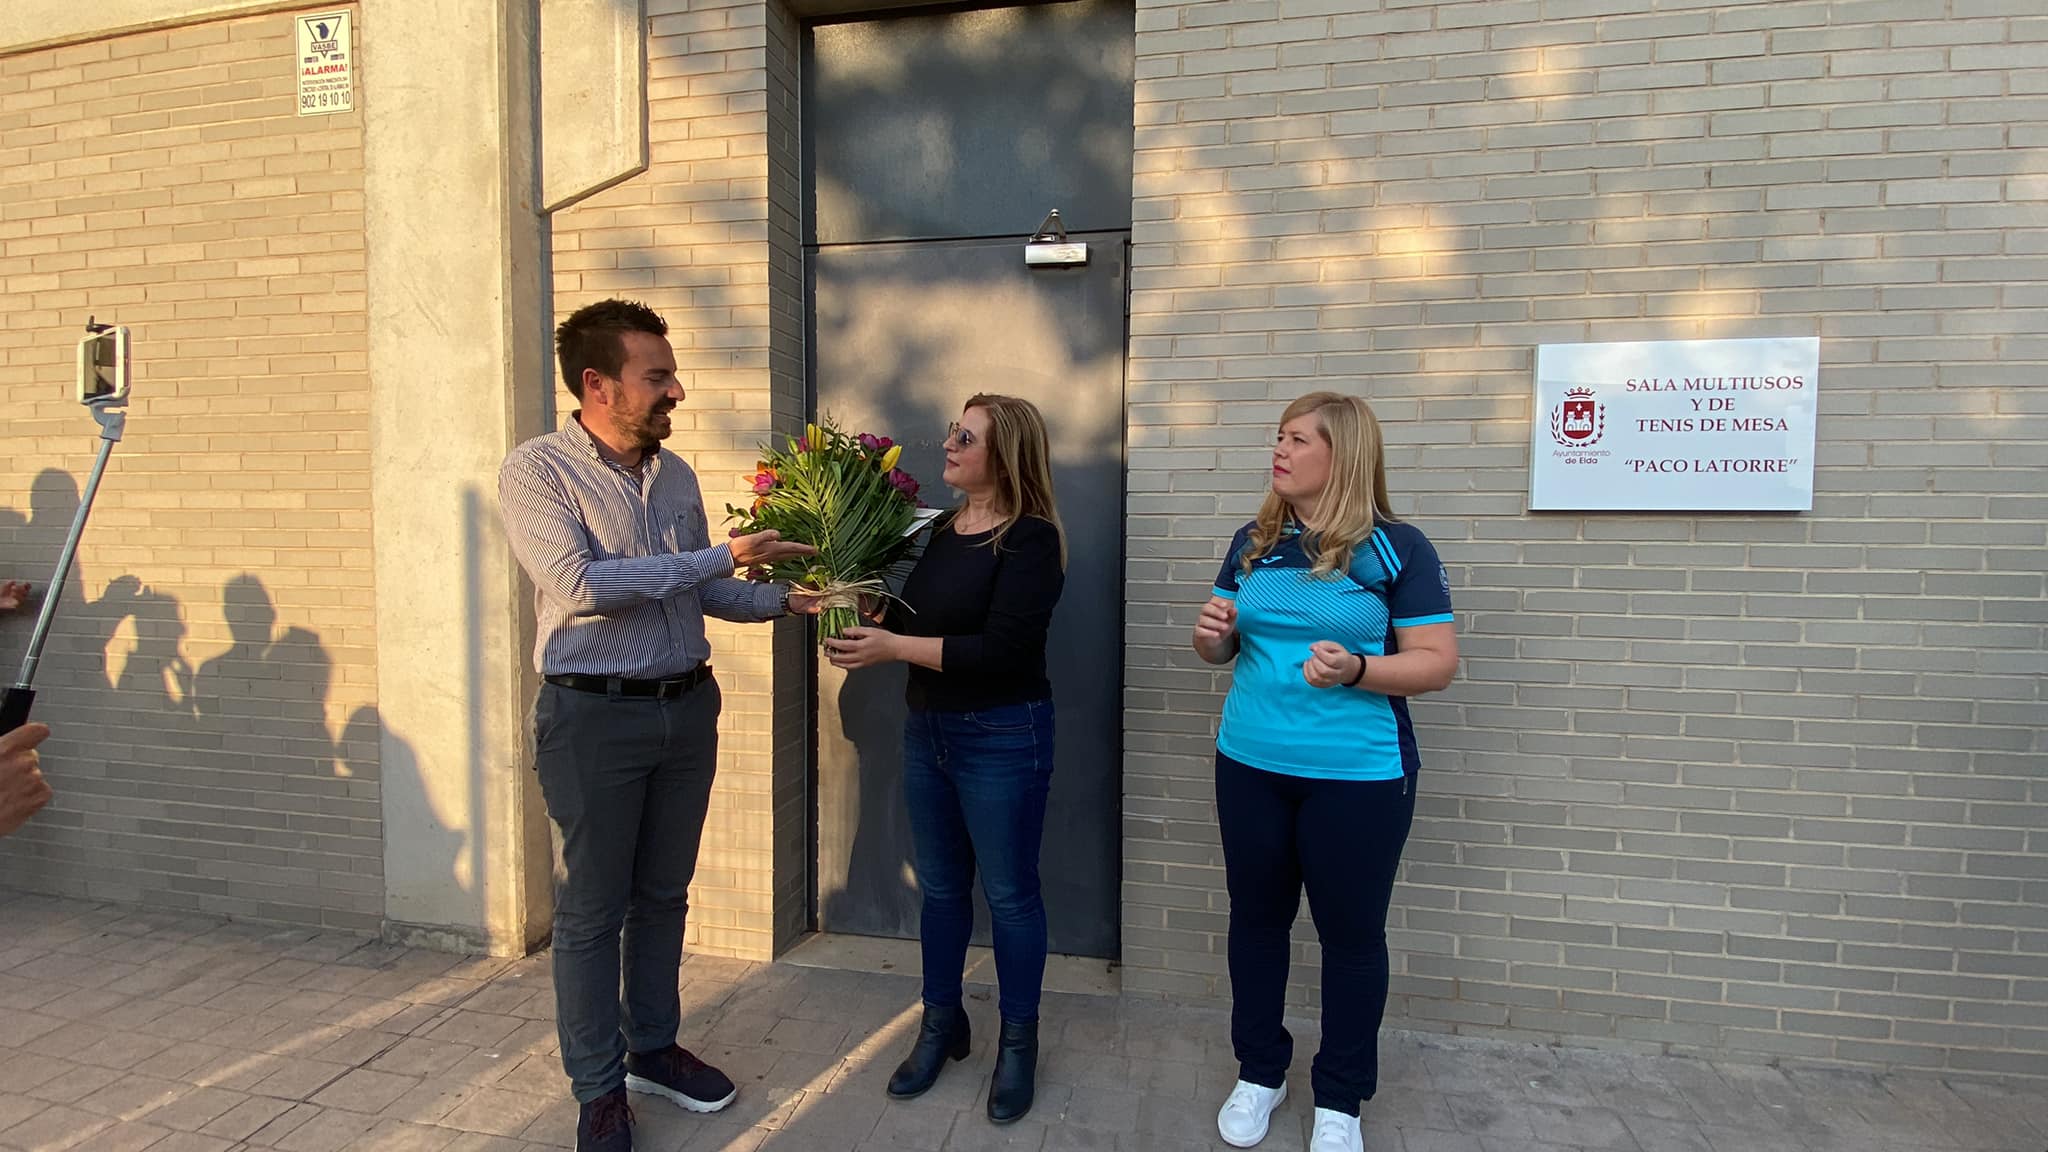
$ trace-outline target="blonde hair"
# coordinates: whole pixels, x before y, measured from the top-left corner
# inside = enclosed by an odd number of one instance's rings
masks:
[[[1311,522],[1303,524],[1305,546],[1313,560],[1313,573],[1324,576],[1342,567],[1379,522],[1398,522],[1389,504],[1380,425],[1368,404],[1359,397],[1321,390],[1300,397],[1283,410],[1280,426],[1312,413],[1322,439],[1331,448],[1331,472]],[[1270,552],[1280,538],[1293,511],[1287,500],[1269,488],[1241,559],[1247,573],[1256,560]]]
[[[1029,400],[998,394],[976,394],[968,399],[962,409],[981,409],[988,415],[990,427],[986,442],[990,474],[996,488],[995,499],[1003,518],[988,543],[994,548],[1020,517],[1034,516],[1052,523],[1059,541],[1061,568],[1067,564],[1067,538],[1054,499],[1048,435],[1041,411]]]

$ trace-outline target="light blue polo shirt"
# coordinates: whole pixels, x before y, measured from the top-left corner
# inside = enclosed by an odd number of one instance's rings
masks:
[[[1254,768],[1303,777],[1373,781],[1398,779],[1419,771],[1420,760],[1405,700],[1358,688],[1315,688],[1301,673],[1315,642],[1329,640],[1370,658],[1397,651],[1395,628],[1453,622],[1448,577],[1431,543],[1419,529],[1405,523],[1383,522],[1355,550],[1349,564],[1326,576],[1316,576],[1299,530],[1291,527],[1247,574],[1240,563],[1253,525],[1238,530],[1217,580],[1214,594],[1236,602],[1239,651],[1217,742],[1222,753]]]

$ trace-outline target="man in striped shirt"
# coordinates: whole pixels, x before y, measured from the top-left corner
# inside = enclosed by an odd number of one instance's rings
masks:
[[[563,833],[565,876],[557,891],[553,943],[559,1039],[564,1066],[579,1102],[578,1152],[630,1152],[632,1116],[625,1090],[661,1095],[694,1112],[720,1111],[737,1095],[731,1080],[675,1043],[680,1020],[678,977],[687,897],[714,778],[720,693],[711,671],[703,617],[755,622],[818,609],[815,598],[784,586],[733,578],[736,570],[814,552],[766,531],[713,546],[698,482],[689,466],[659,445],[671,432],[670,412],[684,397],[663,319],[641,304],[609,299],[576,311],[557,329],[556,344],[565,383],[582,405],[556,431],[521,444],[500,467],[499,488],[505,527],[516,555],[536,586],[538,628],[535,661],[544,679],[535,706],[536,767],[548,811]]]

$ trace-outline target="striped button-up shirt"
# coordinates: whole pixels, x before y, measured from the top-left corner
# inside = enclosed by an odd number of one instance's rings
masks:
[[[535,663],[542,675],[577,674],[654,679],[682,675],[710,657],[704,615],[748,623],[780,616],[783,586],[733,579],[734,563],[729,545],[712,546],[698,481],[687,464],[666,449],[645,458],[639,474],[605,460],[573,412],[557,431],[523,443],[505,459],[498,477],[503,519],[514,553],[535,584],[538,624]]]

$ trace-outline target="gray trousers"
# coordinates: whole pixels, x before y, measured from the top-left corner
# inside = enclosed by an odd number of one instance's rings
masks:
[[[674,699],[618,698],[542,684],[535,706],[536,768],[548,812],[562,833],[565,876],[557,886],[553,931],[553,968],[561,1055],[576,1100],[586,1103],[624,1084],[626,1053],[660,1050],[675,1042],[680,1022],[678,978],[687,901],[715,773],[720,690],[713,679]]]

